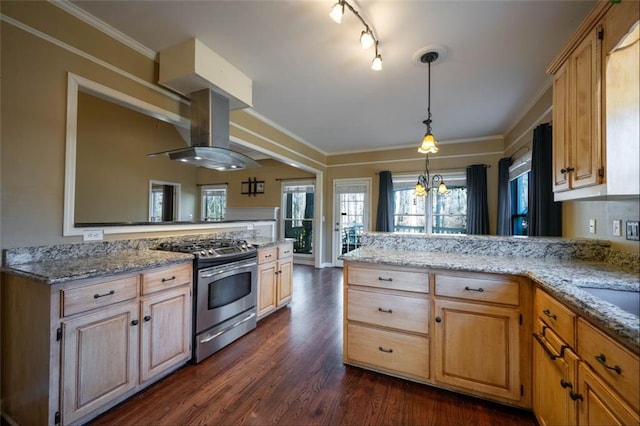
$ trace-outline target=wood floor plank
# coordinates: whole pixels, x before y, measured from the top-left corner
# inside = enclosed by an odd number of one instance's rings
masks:
[[[260,321],[256,329],[197,365],[188,365],[95,419],[93,425],[400,425],[537,425],[532,413],[349,366],[342,364],[342,269],[318,269],[297,264],[294,268],[294,297],[289,306]]]

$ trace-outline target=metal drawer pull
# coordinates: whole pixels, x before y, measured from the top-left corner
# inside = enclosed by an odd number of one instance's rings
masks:
[[[380,346],[378,347],[379,351],[381,351],[387,353],[391,353],[394,351],[391,349],[384,349],[384,348]]]
[[[393,312],[392,309],[390,309],[386,310],[380,307],[378,307],[378,311],[391,314]]]
[[[96,294],[94,295],[94,299],[97,299],[103,297],[109,296],[115,294],[115,292],[116,291],[112,290],[107,293],[103,294]]]
[[[205,339],[200,340],[200,343],[206,343],[225,333],[255,317],[256,315],[255,313],[251,313],[251,314],[241,320],[230,326],[225,328],[226,329],[221,330],[216,333],[206,337]]]
[[[380,281],[392,282],[394,280],[391,278],[384,278],[379,276],[378,279]]]
[[[572,389],[573,388],[571,383],[566,381],[563,379],[560,380],[560,386],[561,384],[562,388],[566,388],[568,387]]]
[[[606,358],[604,354],[599,354],[601,355],[596,355],[595,358],[601,365],[608,369],[614,370],[619,376],[622,372],[621,368],[618,365],[610,366],[606,364]]]
[[[542,312],[547,316],[555,320],[557,320],[557,316],[556,315],[551,313],[550,309],[546,309]]]
[[[480,292],[484,292],[484,288],[482,288],[474,289],[467,286],[464,289],[467,291],[473,291]]]
[[[263,256],[266,258],[270,258],[273,256],[270,254],[268,255]]]
[[[163,282],[171,281],[176,279],[176,276],[173,276],[169,278],[162,278],[162,282],[165,283]]]
[[[560,353],[558,354],[554,354],[544,343],[540,337],[540,336],[535,333],[531,334],[542,347],[552,361],[558,358],[563,358],[565,350],[569,348],[569,346],[567,345],[562,345],[560,349]]]

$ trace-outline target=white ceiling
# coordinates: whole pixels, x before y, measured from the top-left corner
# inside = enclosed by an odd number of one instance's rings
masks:
[[[335,0],[272,1],[72,1],[77,6],[156,52],[193,37],[198,38],[253,80],[253,110],[327,154],[419,145],[423,133],[427,107],[427,67],[414,60],[415,53],[433,45],[444,53],[431,67],[433,134],[443,143],[505,134],[516,121],[551,84],[545,70],[596,1],[538,0],[466,1],[348,0],[368,21],[380,41],[379,49],[383,59],[383,71],[374,72],[369,67],[374,51],[360,48],[359,35],[363,28],[355,16],[347,11],[341,25],[336,24],[327,16]]]

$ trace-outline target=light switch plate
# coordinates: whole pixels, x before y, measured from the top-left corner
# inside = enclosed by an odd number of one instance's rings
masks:
[[[639,229],[639,222],[637,221],[627,221],[626,224],[626,239],[629,240],[638,241],[640,240]]]
[[[612,232],[613,236],[620,236],[622,235],[621,231],[622,225],[622,221],[620,220],[614,220],[613,223]]]
[[[589,219],[589,233],[594,234],[596,233],[596,220],[594,219]]]

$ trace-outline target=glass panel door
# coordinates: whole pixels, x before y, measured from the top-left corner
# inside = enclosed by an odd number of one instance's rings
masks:
[[[342,266],[342,261],[337,258],[340,255],[361,247],[362,233],[369,230],[369,179],[365,180],[352,180],[344,181],[336,180],[334,187],[334,221],[335,225],[334,232],[334,256],[333,263],[337,266]]]

